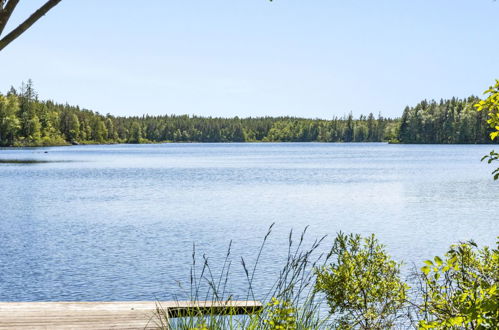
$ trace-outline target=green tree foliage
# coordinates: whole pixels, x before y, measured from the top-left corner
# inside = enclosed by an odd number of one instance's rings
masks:
[[[488,137],[490,130],[485,123],[485,114],[474,111],[474,105],[481,100],[475,97],[470,97],[466,99],[461,99],[453,98],[449,100],[431,101],[422,101],[414,107],[406,107],[401,117],[399,129],[399,141],[402,143],[435,143],[442,144],[465,143],[491,143]]]
[[[493,150],[487,155],[483,156],[481,160],[483,161],[486,160],[489,164],[498,160],[499,160],[499,153],[498,153]],[[498,180],[499,178],[499,168],[496,168],[492,173],[494,180]]]
[[[32,146],[75,143],[126,143],[161,142],[245,142],[258,141],[281,142],[342,142],[353,141],[364,142],[387,141],[385,128],[398,126],[397,121],[380,117],[376,120],[372,114],[355,120],[351,114],[345,118],[334,118],[330,120],[307,119],[290,117],[228,118],[219,118],[178,115],[127,117],[102,116],[98,113],[65,104],[57,104],[51,101],[39,101],[31,81],[22,85],[19,93],[13,88],[8,95],[2,97],[0,144],[6,146]]]
[[[61,118],[60,123],[60,129],[66,140],[70,142],[75,142],[80,135],[80,122],[77,115],[75,113],[65,112]]]
[[[48,145],[100,143],[189,142],[253,142],[257,141],[274,142],[380,142],[384,141],[408,143],[482,143],[491,142],[488,138],[490,129],[485,121],[486,113],[469,110],[478,99],[474,98],[463,100],[454,99],[438,103],[425,101],[412,108],[407,107],[401,119],[391,119],[372,115],[355,118],[351,113],[343,117],[335,117],[329,120],[296,118],[292,117],[220,118],[179,115],[116,117],[109,114],[105,116],[95,112],[66,104],[58,104],[52,101],[40,101],[33,87],[32,81],[28,81],[17,91],[12,88],[6,96],[2,96],[0,115],[0,146],[35,146]]]
[[[339,233],[334,242],[331,252],[333,261],[330,265],[317,269],[316,290],[325,293],[332,314],[338,315],[338,327],[344,329],[386,329],[394,327],[397,319],[401,316],[401,311],[405,306],[407,286],[400,278],[400,265],[391,259],[383,247],[373,235],[364,239],[359,235],[346,235]]]
[[[107,141],[108,132],[104,121],[103,118],[97,116],[93,118],[92,122],[92,127],[90,132],[91,140],[99,143],[103,143]]]
[[[20,121],[17,114],[19,107],[18,100],[17,96],[11,94],[5,97],[5,96],[0,95],[0,145],[7,146],[13,144],[20,128]]]
[[[444,258],[436,257],[432,260],[427,260],[425,265],[421,270],[423,300],[419,307],[423,317],[420,323],[420,327],[427,329],[497,329],[499,321],[499,241],[497,249],[493,250],[487,248],[479,249],[474,242],[454,244]]]
[[[486,99],[481,101],[475,105],[478,111],[487,112],[488,117],[487,121],[492,131],[490,134],[490,140],[498,140],[499,132],[499,80],[496,80],[496,84],[484,92],[487,96]],[[489,164],[499,159],[499,154],[493,150],[490,154],[483,157],[482,160],[487,160]],[[499,167],[492,172],[495,181],[499,179]]]
[[[142,140],[143,139],[142,134],[142,129],[140,123],[136,122],[133,122],[131,128],[130,132],[131,130],[130,136],[128,142],[131,143],[140,143]]]
[[[493,130],[490,134],[491,141],[495,139],[499,136],[499,80],[496,80],[496,84],[484,92],[487,96],[486,99],[479,102],[475,105],[478,111],[486,110],[488,117],[487,122]]]

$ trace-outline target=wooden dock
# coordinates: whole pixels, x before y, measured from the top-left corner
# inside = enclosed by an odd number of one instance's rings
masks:
[[[256,301],[201,302],[181,301],[166,301],[162,302],[146,301],[128,301],[126,302],[0,302],[0,329],[53,329],[57,330],[64,329],[154,329],[159,327],[158,308],[161,314],[167,315],[171,318],[197,314],[215,314],[219,315],[234,314],[250,314],[261,310],[262,304]]]

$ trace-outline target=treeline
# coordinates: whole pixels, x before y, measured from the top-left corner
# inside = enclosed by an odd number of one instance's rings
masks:
[[[377,142],[385,141],[408,143],[488,143],[488,129],[484,115],[473,110],[471,105],[479,99],[471,98],[464,100],[454,99],[440,103],[423,101],[415,107],[406,109],[401,119],[391,119],[371,114],[357,118],[350,115],[329,120],[297,118],[293,117],[219,118],[191,116],[186,115],[125,117],[105,115],[71,105],[39,100],[31,81],[17,89],[11,88],[6,95],[0,94],[0,146],[40,146],[69,144],[116,143],[185,142],[251,142],[255,141],[272,142]]]
[[[365,142],[386,141],[397,138],[398,121],[379,116],[375,118],[373,114],[355,119],[351,114],[343,118],[335,118],[331,120],[308,119],[288,117],[226,118],[218,118],[178,115],[127,117],[118,117],[110,115],[104,115],[74,106],[59,104],[49,101],[39,101],[30,80],[17,91],[13,88],[4,96],[0,96],[0,144],[4,146],[52,145],[57,144],[80,143],[137,143],[160,142],[240,142],[263,141],[288,142]]]
[[[414,107],[406,107],[400,120],[400,127],[398,136],[398,140],[402,143],[435,143],[439,144],[488,143],[492,143],[489,136],[492,131],[487,122],[487,112],[483,111],[482,112],[476,111],[474,106],[480,99],[476,97],[470,97],[466,99],[453,98],[449,100],[431,101],[422,101]]]

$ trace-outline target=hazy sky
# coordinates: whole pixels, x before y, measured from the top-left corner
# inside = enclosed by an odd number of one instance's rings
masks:
[[[285,115],[328,118],[352,111],[355,115],[381,112],[387,116],[399,116],[405,105],[412,105],[425,98],[465,97],[474,94],[479,94],[499,76],[499,3],[491,0],[302,0],[208,0],[175,1],[170,0],[64,0],[22,36],[0,53],[0,90],[6,92],[11,85],[18,86],[22,81],[32,78],[41,98],[70,103],[104,113],[119,115],[162,114],[192,114],[218,116],[246,116]],[[23,0],[9,27],[16,24],[45,0]]]

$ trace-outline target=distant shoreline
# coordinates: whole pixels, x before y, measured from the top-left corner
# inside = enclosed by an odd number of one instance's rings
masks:
[[[499,142],[483,143],[407,143],[383,141],[361,142],[334,142],[312,141],[254,141],[236,142],[232,141],[226,142],[211,142],[189,141],[165,141],[161,142],[128,143],[125,142],[107,143],[88,143],[70,144],[38,145],[12,146],[0,146],[0,150],[27,149],[54,148],[52,147],[67,147],[90,146],[101,146],[124,145],[149,145],[172,144],[251,144],[346,144],[376,144],[399,145],[485,145],[498,145]]]

